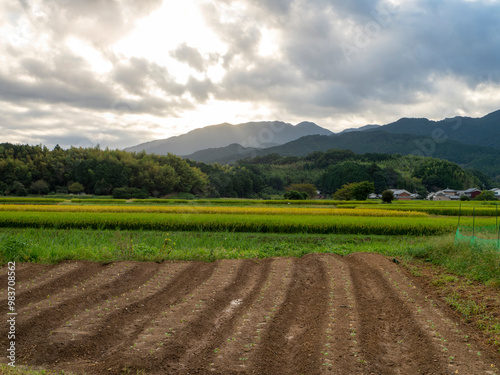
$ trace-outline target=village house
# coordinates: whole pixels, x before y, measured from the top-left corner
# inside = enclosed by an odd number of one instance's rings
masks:
[[[406,190],[402,189],[390,189],[388,190],[392,191],[396,200],[412,200],[412,194]]]
[[[481,189],[473,188],[465,190],[456,190],[447,188],[443,190],[429,194],[426,199],[428,200],[441,201],[446,201],[459,200],[461,196],[466,196],[472,199],[476,197],[481,193]]]
[[[481,190],[480,190],[476,188],[473,188],[463,191],[463,195],[465,195],[472,199],[475,199],[480,193],[481,195]]]
[[[444,191],[439,191],[435,193],[433,193],[430,195],[430,199],[436,201],[450,201],[451,199],[450,195],[444,193]]]

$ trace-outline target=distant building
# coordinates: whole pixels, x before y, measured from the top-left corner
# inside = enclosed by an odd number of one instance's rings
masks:
[[[402,189],[390,189],[388,190],[392,191],[396,200],[412,200],[412,194],[406,190]]]
[[[481,190],[480,190],[476,188],[473,188],[463,191],[463,195],[465,195],[472,199],[476,198],[480,193],[481,195]]]
[[[490,190],[493,192],[494,192],[496,198],[500,198],[500,188],[495,188]]]
[[[455,196],[459,197],[459,192],[456,190],[447,188],[447,189],[442,190],[442,191],[444,194],[449,196],[450,197]]]
[[[450,201],[459,200],[461,196],[467,196],[472,199],[473,199],[482,192],[478,188],[473,188],[466,190],[456,190],[448,188],[440,191],[429,194],[426,199],[430,200],[441,201]]]
[[[312,199],[325,199],[327,198],[326,194],[324,194],[320,191],[318,190],[317,189],[316,194]]]
[[[433,193],[432,200],[437,201],[449,201],[451,200],[451,196],[447,194],[444,193],[444,191],[439,191],[435,193]]]

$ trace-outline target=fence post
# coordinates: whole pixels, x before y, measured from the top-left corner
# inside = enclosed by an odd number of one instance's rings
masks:
[[[498,222],[498,204],[497,202],[496,209],[496,216],[497,234],[497,248],[499,248],[500,250],[500,226]]]
[[[457,229],[458,229],[460,225],[461,215],[461,204],[460,202],[459,211],[458,218],[458,222]]]
[[[473,207],[473,236],[472,236],[474,239],[475,235],[475,207]]]

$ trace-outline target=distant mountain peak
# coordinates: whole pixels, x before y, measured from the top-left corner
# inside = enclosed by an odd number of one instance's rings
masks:
[[[277,146],[287,143],[308,135],[329,135],[334,134],[329,130],[325,129],[311,122],[303,122],[294,126],[294,125],[280,121],[263,121],[259,122],[251,122],[235,125],[227,123],[209,126],[193,130],[185,134],[160,140],[145,143],[132,147],[126,148],[125,151],[138,152],[143,151],[163,155],[170,153],[178,155],[188,155],[206,149],[214,149],[228,146],[232,144],[239,144],[245,147],[258,148],[265,148]]]

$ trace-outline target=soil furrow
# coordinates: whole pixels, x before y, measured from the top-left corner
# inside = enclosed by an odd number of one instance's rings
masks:
[[[325,336],[325,329],[327,325],[328,291],[326,287],[328,280],[326,267],[318,255],[307,255],[295,262],[291,284],[284,303],[275,317],[270,323],[267,330],[263,336],[261,345],[254,355],[255,372],[261,374],[267,373],[272,374],[286,373],[291,374],[319,374],[321,364],[321,342]]]
[[[321,352],[324,358],[321,365],[322,373],[329,374],[363,374],[363,367],[358,357],[358,347],[355,334],[357,327],[357,323],[355,320],[356,305],[351,290],[351,280],[348,267],[343,263],[343,259],[340,256],[332,255],[325,258],[328,268],[328,273],[330,280],[329,322],[326,331],[326,344]]]
[[[142,284],[158,270],[158,265],[154,263],[136,263],[132,266],[125,268],[126,263],[117,266],[118,276],[108,283],[108,273],[104,272],[99,275],[99,280],[92,279],[86,283],[87,291],[83,286],[81,292],[73,292],[74,296],[63,300],[53,307],[44,309],[26,321],[20,321],[18,325],[19,335],[17,340],[19,345],[26,349],[22,356],[34,363],[48,363],[58,359],[59,346],[48,339],[52,330],[61,326],[68,318],[72,317],[78,312],[95,305],[127,290]],[[100,266],[109,270],[110,266]]]
[[[34,273],[29,272],[29,266],[25,266],[27,263],[16,263],[15,269],[16,283],[16,287],[18,292],[32,288],[32,287],[37,288],[53,280],[55,274],[57,278],[67,272],[70,272],[81,266],[76,262],[66,261],[68,262],[61,263],[57,265],[33,265]],[[1,284],[0,296],[4,296],[6,290],[5,286],[8,284]],[[19,265],[24,265],[23,271],[18,271]]]
[[[419,285],[411,280],[400,267],[380,255],[372,254],[366,254],[362,259],[371,266],[379,269],[386,279],[390,281],[393,293],[400,296],[413,311],[416,321],[433,341],[438,350],[438,354],[446,364],[449,373],[484,374],[499,373],[496,369],[500,367],[500,362],[497,356],[490,354],[490,350],[475,339],[476,334],[469,331],[468,327],[461,327],[451,319],[452,314],[448,314],[448,308],[444,305],[438,305],[436,298],[424,292]]]
[[[251,355],[259,345],[264,327],[277,312],[285,299],[285,292],[288,288],[291,278],[291,259],[274,259],[272,266],[272,270],[259,293],[258,297],[253,304],[249,307],[235,324],[237,328],[230,336],[231,339],[224,342],[219,346],[215,347],[213,351],[213,361],[210,365],[210,370],[216,373],[226,374],[235,372],[237,370],[243,372],[247,369],[251,369],[253,364],[250,360]]]
[[[125,367],[132,363],[142,362],[141,357],[155,355],[162,345],[175,340],[179,332],[184,332],[187,326],[199,318],[200,311],[218,295],[223,291],[226,286],[234,280],[234,275],[241,266],[241,262],[234,260],[215,261],[215,266],[210,275],[194,289],[175,302],[164,306],[152,319],[142,326],[142,330],[138,331],[136,321],[130,322],[120,330],[127,339],[111,348],[96,361],[92,365],[97,367],[101,364],[111,362],[118,366]],[[117,361],[113,359],[118,353],[121,359]],[[132,302],[138,299],[131,297]]]
[[[259,269],[259,264],[252,260],[244,260],[231,282],[211,300],[207,302],[207,306],[201,311],[193,321],[182,330],[176,333],[173,340],[169,341],[148,361],[143,361],[134,364],[130,363],[129,368],[140,371],[144,370],[148,373],[167,373],[171,374],[178,373],[185,369],[186,364],[183,359],[189,360],[189,355],[196,355],[195,350],[203,352],[203,348],[208,346],[211,334],[227,331],[226,325],[232,321],[227,318],[231,318],[235,311],[239,310],[239,304],[243,303],[244,296],[243,292],[254,279]]]
[[[216,355],[215,350],[228,340],[236,340],[235,336],[231,335],[234,331],[239,317],[247,311],[257,298],[262,288],[270,273],[272,261],[271,258],[261,261],[257,269],[249,269],[248,272],[242,273],[234,283],[241,290],[237,290],[236,287],[226,291],[225,296],[221,296],[220,300],[210,307],[208,311],[202,311],[199,324],[207,322],[206,316],[214,316],[213,327],[204,337],[202,341],[197,343],[194,347],[189,349],[185,359],[180,361],[188,364],[182,372],[188,374],[205,372],[209,372],[210,365]],[[218,306],[226,306],[221,313],[216,313]]]
[[[79,340],[77,337],[85,338],[85,335],[97,334],[102,327],[102,323],[106,321],[112,314],[125,308],[135,301],[145,299],[164,287],[166,283],[180,272],[187,267],[187,263],[169,262],[165,262],[160,266],[159,270],[142,284],[134,288],[127,290],[88,309],[86,309],[67,321],[66,326],[61,327],[54,331],[52,337],[54,341],[62,339],[64,340],[64,336],[71,335],[71,341]]]
[[[102,271],[102,267],[99,263],[85,262],[77,262],[76,268],[72,267],[66,271],[63,271],[55,277],[50,278],[33,287],[29,287],[26,282],[20,287],[16,295],[16,305],[18,309],[46,298],[48,295],[55,296],[60,293],[63,289],[77,284],[96,275],[100,271]],[[52,270],[47,270],[48,276],[49,278],[56,273]],[[0,313],[4,312],[3,306],[0,306]]]
[[[113,367],[112,363],[116,358],[109,360],[106,353],[113,347],[128,347],[138,335],[142,332],[149,322],[164,310],[166,306],[178,303],[184,297],[189,294],[208,278],[215,268],[215,263],[191,262],[185,268],[172,278],[158,291],[152,295],[132,302],[107,317],[102,323],[98,331],[82,339],[68,343],[65,347],[58,350],[58,354],[70,359],[84,358],[90,360],[98,372],[101,355],[110,361],[105,363],[109,368]],[[122,373],[121,366],[118,373]],[[118,353],[118,358],[122,357]]]
[[[150,375],[171,374],[347,374],[351,375],[442,374],[499,375],[500,357],[494,349],[485,345],[478,330],[461,322],[456,313],[431,289],[427,289],[397,264],[382,255],[359,253],[342,257],[324,254],[312,254],[299,258],[281,258],[262,260],[225,260],[212,263],[192,262],[139,263],[122,262],[105,265],[69,262],[55,266],[35,266],[25,263],[21,268],[26,278],[19,287],[18,298],[22,297],[16,318],[16,365],[76,374],[146,374]],[[7,347],[7,324],[0,326],[0,347]],[[27,282],[32,266],[38,274]],[[4,295],[0,300],[0,306],[8,304]],[[0,363],[8,362],[5,355]]]
[[[368,373],[383,374],[404,374],[415,373],[432,374],[436,373],[441,374],[446,373],[446,366],[441,359],[438,349],[432,340],[420,327],[416,322],[412,312],[398,296],[394,294],[389,283],[378,270],[363,261],[362,257],[348,256],[345,259],[350,268],[356,300],[359,319],[359,340]],[[402,362],[401,358],[406,358]]]
[[[23,283],[27,281],[33,279],[43,272],[49,270],[59,267],[64,266],[67,262],[62,263],[56,266],[46,265],[27,263],[22,263],[16,262],[15,267],[16,279],[18,283]],[[0,281],[1,291],[5,288],[8,269],[6,265],[1,268]]]

